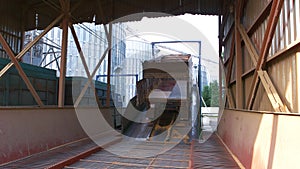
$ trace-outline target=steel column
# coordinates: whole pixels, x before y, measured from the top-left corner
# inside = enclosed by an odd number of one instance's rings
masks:
[[[111,87],[111,64],[112,60],[111,59],[112,55],[111,57],[112,43],[112,24],[110,21],[109,26],[109,30],[108,47],[108,59],[107,76],[107,88],[106,103],[106,107],[110,107],[110,103]]]
[[[68,12],[70,8],[70,2],[67,0],[60,0],[62,8],[63,8],[65,14],[62,23],[62,31],[63,29],[62,36],[62,44],[60,68],[59,86],[58,97],[58,107],[64,107],[65,91],[65,83],[66,69],[67,55],[68,37],[68,32],[69,16]]]

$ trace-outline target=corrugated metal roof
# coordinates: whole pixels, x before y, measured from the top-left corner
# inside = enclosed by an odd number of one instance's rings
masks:
[[[224,1],[218,0],[70,0],[70,7],[72,10],[71,14],[73,23],[92,22],[94,21],[98,24],[105,23],[130,14],[148,12],[159,12],[177,15],[188,13],[194,14],[215,15],[220,14],[220,4]],[[59,0],[32,0],[28,1],[20,0],[1,0],[1,6],[3,4],[13,12],[8,13],[1,9],[0,13],[2,16],[9,15],[22,15],[22,20],[18,21],[23,23],[25,30],[36,29],[34,28],[43,29],[60,14],[62,10],[60,5]],[[99,3],[101,4],[105,18],[101,20],[99,9]],[[143,17],[134,18],[130,17],[123,21],[132,21],[139,20]],[[36,26],[36,17],[38,14],[38,23]]]

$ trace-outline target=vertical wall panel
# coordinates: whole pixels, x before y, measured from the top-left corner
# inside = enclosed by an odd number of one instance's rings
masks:
[[[268,69],[269,74],[271,79],[274,83],[274,85],[282,98],[282,99],[287,105],[289,109],[290,107],[290,111],[295,112],[299,112],[297,102],[298,97],[297,94],[297,78],[296,69],[297,71],[296,62],[296,58],[295,54],[289,54],[291,55],[287,55],[281,59],[271,64]]]
[[[283,50],[288,46],[296,41],[299,35],[299,25],[300,27],[299,21],[300,23],[299,16],[299,10],[300,6],[299,5],[299,1],[293,0],[284,0],[284,4],[280,14],[279,19],[275,33],[275,35],[272,42],[271,51],[270,49],[269,57],[270,57]]]
[[[292,112],[299,112],[298,94],[300,89],[298,91],[299,81],[299,72],[297,64],[300,64],[295,52],[295,51],[282,52],[286,49],[300,40],[300,6],[298,0],[284,0],[283,6],[280,12],[278,23],[277,23],[274,36],[272,40],[267,63],[266,68],[272,82],[282,100]],[[262,12],[270,2],[270,0],[250,0],[252,1],[247,1],[243,10],[242,23],[247,31],[251,27]],[[244,95],[244,100],[247,100],[250,93],[250,88],[252,81],[252,72],[251,72],[256,65],[253,64],[248,51],[246,49],[243,45],[243,71],[244,75],[243,80],[245,97]],[[253,30],[249,36],[257,51],[258,55],[261,50],[261,46],[264,38],[269,18],[267,15],[265,19],[261,24],[257,26],[256,30]],[[254,110],[260,110],[273,111],[273,108],[263,86],[260,83],[253,107]],[[226,72],[231,74],[231,83],[235,81],[235,65],[234,63],[232,72]],[[224,51],[225,58],[229,56],[229,42],[226,43]],[[232,91],[236,90],[234,84],[231,87]],[[225,24],[230,26],[230,23]]]
[[[296,108],[298,108],[298,112],[300,112],[300,97],[299,99],[300,93],[300,52],[296,53],[296,60],[295,58],[296,62],[296,74],[295,72],[297,79],[296,86],[297,102],[296,102],[298,107]]]
[[[300,4],[299,0],[294,0],[295,7],[294,12],[295,10],[294,18],[295,16],[294,22],[295,20],[295,31],[296,39],[298,39],[299,41],[300,37]]]
[[[243,23],[247,31],[249,28],[253,23],[259,15],[260,13],[268,3],[271,0],[250,0],[252,1],[247,1],[246,8],[245,6],[243,18]]]

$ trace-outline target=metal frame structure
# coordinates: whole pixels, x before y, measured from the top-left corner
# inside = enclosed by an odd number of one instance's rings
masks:
[[[96,71],[89,72],[87,69],[85,60],[73,26],[74,23],[89,22],[95,17],[95,23],[109,24],[109,28],[105,27],[105,31],[108,41],[108,46],[95,69],[98,69],[107,53],[108,55],[108,75],[107,96],[109,96],[110,89],[111,49],[112,24],[111,21],[127,14],[136,13],[142,11],[152,11],[161,5],[160,3],[152,2],[147,5],[143,2],[137,2],[128,0],[126,4],[126,10],[122,11],[118,11],[114,9],[124,8],[124,4],[115,2],[95,0],[84,4],[82,0],[75,1],[65,0],[58,0],[49,2],[45,1],[24,2],[22,1],[13,0],[6,5],[12,11],[21,9],[25,11],[18,14],[20,21],[23,21],[20,24],[22,31],[28,30],[33,28],[38,29],[43,29],[43,32],[32,41],[21,51],[15,55],[7,44],[5,38],[1,35],[1,40],[0,42],[11,59],[11,63],[10,63],[0,70],[0,79],[14,64],[17,68],[20,75],[23,79],[37,103],[40,107],[44,106],[38,94],[32,86],[26,74],[22,70],[18,63],[22,59],[23,55],[29,51],[33,46],[55,26],[59,26],[63,30],[62,37],[60,60],[60,74],[58,86],[58,107],[64,107],[64,98],[67,52],[67,48],[68,44],[67,39],[70,30],[73,37],[85,70],[89,79],[75,103],[75,108],[79,104],[89,85],[93,88],[92,79]],[[190,4],[184,2],[179,4],[176,2],[168,2],[168,6],[162,6],[170,13],[177,13],[186,6],[187,7],[186,12],[191,11],[198,10],[198,13],[209,14],[219,14],[218,6],[221,4],[216,0],[212,2],[201,2],[202,4],[213,8],[209,10],[205,10],[196,7],[200,5],[200,2]],[[135,20],[138,18],[127,18],[130,20]],[[132,2],[138,3],[139,4],[133,4]],[[13,12],[9,12],[11,15]],[[107,98],[108,101],[111,98]]]
[[[224,10],[227,12],[223,16],[219,15],[219,40],[220,44],[219,48],[220,54],[220,67],[224,68],[226,74],[225,81],[227,89],[226,96],[227,104],[229,108],[254,110],[254,102],[257,97],[257,95],[259,84],[261,84],[271,104],[274,111],[279,112],[291,112],[291,108],[288,106],[287,101],[282,94],[280,94],[277,87],[268,70],[269,66],[268,65],[271,61],[278,60],[282,56],[292,51],[297,51],[297,46],[299,42],[294,42],[285,49],[280,51],[273,56],[269,56],[272,40],[279,37],[275,37],[280,15],[283,9],[284,0],[275,0],[269,1],[257,17],[253,23],[247,30],[241,21],[244,14],[245,7],[249,2],[242,0],[236,0],[231,4],[227,4],[231,10]],[[252,36],[263,23],[266,23],[265,29],[261,44],[253,40]],[[254,67],[244,74],[243,66],[245,63],[245,53],[248,53]],[[245,88],[245,78],[251,76],[252,76],[252,81],[249,90]],[[225,57],[225,60],[222,56],[222,49],[225,44],[230,44],[230,47],[227,45],[225,50],[230,51]],[[228,26],[230,15],[233,20],[232,24]],[[230,27],[225,33],[225,26]],[[256,46],[261,46],[258,50]]]
[[[108,48],[104,52],[95,68],[92,72],[89,71],[76,32],[71,21],[73,11],[80,6],[76,5],[70,8],[70,0],[60,0],[61,14],[46,27],[41,34],[32,41],[19,53],[15,57],[15,55],[0,32],[0,43],[9,56],[12,61],[4,67],[0,72],[0,78],[14,65],[15,65],[20,75],[36,101],[39,107],[43,107],[44,105],[39,96],[21,67],[19,63],[23,56],[27,52],[44,36],[56,25],[60,23],[63,31],[62,35],[62,39],[60,61],[60,72],[58,92],[58,107],[64,107],[65,78],[66,72],[67,48],[68,44],[67,39],[69,31],[69,28],[73,37],[82,62],[86,73],[89,79],[74,104],[74,108],[78,106],[89,85],[91,85],[92,89],[95,90],[94,83],[93,85],[92,80],[100,66],[108,52],[109,59],[111,55],[110,49],[111,45],[112,23],[109,24],[109,31],[105,25],[104,25],[106,36],[108,40],[109,44]],[[105,20],[104,18],[101,2],[97,0],[97,5],[99,9],[99,15]],[[111,65],[110,61],[108,65],[109,69]],[[110,79],[110,75],[108,75],[108,79]],[[108,89],[111,87],[108,85]],[[106,90],[109,92],[111,90]]]

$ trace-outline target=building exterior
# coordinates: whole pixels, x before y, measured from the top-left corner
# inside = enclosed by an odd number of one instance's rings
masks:
[[[93,71],[101,57],[108,45],[107,39],[105,33],[103,25],[96,25],[92,23],[86,23],[82,24],[74,25],[74,27],[76,32],[88,67],[91,73]],[[50,62],[59,57],[58,55],[60,52],[60,48],[55,48],[61,44],[61,29],[57,28],[53,28],[47,35],[44,41],[44,58],[41,65],[51,69],[58,69],[56,62]],[[125,57],[125,49],[126,49],[124,41],[125,37],[124,24],[113,24],[112,59],[112,72],[121,64]],[[66,76],[76,76],[87,77],[86,73],[85,71],[73,38],[71,33],[69,33],[68,38],[68,45],[67,68]],[[107,74],[107,56],[96,74]],[[98,80],[105,82],[108,80],[104,77]]]
[[[142,63],[146,60],[148,60],[152,58],[152,47],[150,43],[145,42],[137,40],[127,40],[126,43],[126,58],[123,64],[122,74],[133,75],[138,75],[138,80],[142,79],[143,77],[143,73],[142,75],[143,70]],[[127,105],[131,98],[135,96],[136,92],[136,77],[134,76],[126,76],[122,78],[125,79],[125,86],[123,92],[123,106],[127,106]]]
[[[101,57],[108,46],[108,43],[103,25],[96,25],[93,23],[86,23],[74,25],[75,30],[85,58],[89,71],[92,73]],[[52,69],[59,70],[61,48],[60,48],[62,37],[62,29],[55,27],[27,53],[23,56],[23,62]],[[112,47],[111,52],[112,56],[111,75],[120,74],[120,68],[122,65],[125,58],[126,45],[124,40],[126,36],[125,27],[126,25],[119,23],[115,23],[112,28]],[[67,65],[66,75],[70,77],[87,77],[86,73],[79,54],[72,35],[70,32],[68,35],[68,44]],[[120,100],[123,82],[122,79],[111,77],[111,83],[114,87],[112,89],[112,98]],[[103,76],[108,74],[107,70],[108,68],[108,60],[107,55],[93,78],[95,79],[97,75],[104,75],[97,79],[102,82],[107,82],[107,77]],[[40,31],[35,30],[33,31],[26,32],[25,37],[25,45],[40,33]],[[59,75],[59,71],[57,71],[57,75]]]
[[[209,72],[208,71],[205,65],[201,65],[201,89],[202,91],[204,86],[208,86],[210,82]]]
[[[23,56],[22,60],[25,64],[26,63],[34,65],[38,65],[38,67],[41,63],[43,54],[43,47],[44,47],[43,43],[43,39],[42,39],[38,41],[36,45],[35,45]],[[38,35],[38,31],[36,30],[32,30],[34,31],[25,32],[24,45],[25,46],[26,46]]]

